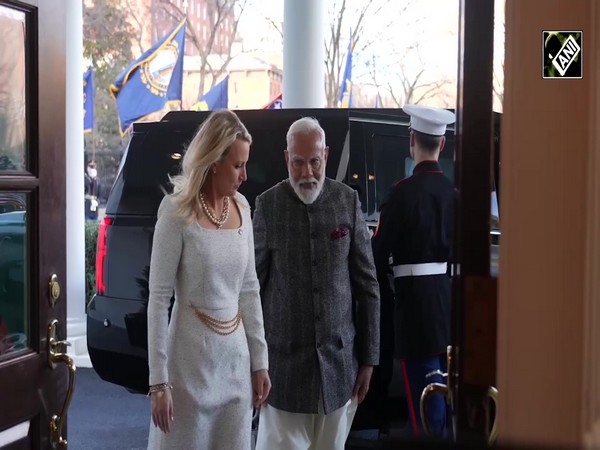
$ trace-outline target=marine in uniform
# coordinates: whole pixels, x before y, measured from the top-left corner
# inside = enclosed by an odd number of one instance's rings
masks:
[[[414,433],[418,435],[422,429],[420,413],[420,396],[426,385],[433,382],[444,382],[439,375],[425,377],[435,370],[447,371],[446,349],[450,342],[451,282],[448,268],[451,257],[454,225],[455,191],[453,184],[443,173],[438,162],[439,154],[444,149],[446,125],[455,122],[455,115],[450,111],[418,105],[406,105],[402,108],[410,117],[410,151],[415,167],[412,175],[396,183],[380,210],[379,224],[372,241],[374,255],[382,297],[392,288],[385,281],[388,274],[393,273],[394,299],[395,357],[401,360],[409,409],[409,420]],[[446,410],[445,399],[438,395],[430,396],[428,406],[428,417],[434,431],[439,434],[445,434]]]

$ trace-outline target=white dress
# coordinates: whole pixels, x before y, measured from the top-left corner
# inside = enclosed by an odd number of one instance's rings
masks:
[[[159,208],[153,243],[150,273],[150,295],[148,309],[148,349],[150,376],[150,385],[168,382],[172,384],[173,409],[174,415],[170,433],[164,434],[151,421],[148,449],[250,449],[252,404],[251,371],[269,368],[258,282],[255,270],[253,235],[249,204],[239,192],[234,199],[241,210],[242,225],[239,229],[211,230],[177,216],[177,208],[170,195],[164,198]],[[218,320],[229,321],[235,317],[239,308],[242,315],[242,321],[236,331],[228,335],[220,335],[206,325],[194,312],[195,308]],[[168,309],[174,289],[175,301],[169,325]]]

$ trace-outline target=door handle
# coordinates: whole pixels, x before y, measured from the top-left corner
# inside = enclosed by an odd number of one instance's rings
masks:
[[[421,396],[420,405],[421,421],[422,419],[423,428],[426,434],[431,434],[431,426],[427,414],[427,400],[430,395],[438,394],[444,396],[447,400],[449,397],[449,389],[448,385],[441,383],[434,382],[427,385],[424,389]]]
[[[62,437],[62,429],[65,422],[68,409],[70,405],[74,389],[76,373],[76,368],[72,358],[59,348],[71,345],[67,340],[58,340],[58,327],[59,323],[57,319],[53,319],[48,326],[47,340],[48,346],[48,362],[51,368],[55,369],[59,363],[64,363],[67,367],[69,372],[68,385],[66,397],[59,415],[53,414],[50,421],[51,442],[52,448],[67,448],[67,440]]]
[[[494,403],[495,409],[494,407],[495,413],[494,418],[491,430],[488,436],[488,444],[493,445],[497,437],[497,418],[498,416],[497,411],[498,390],[493,386],[489,386],[487,394],[488,396]],[[486,420],[489,430],[489,424],[490,420],[489,415],[489,408],[486,408],[487,415]]]
[[[437,375],[441,376],[443,378],[448,378],[448,373],[445,373],[438,369],[425,374],[425,378],[430,378]]]
[[[423,390],[420,401],[420,409],[423,428],[427,434],[431,434],[431,426],[427,414],[427,400],[430,395],[438,394],[443,395],[448,403],[452,406],[453,398],[453,384],[454,378],[450,374],[454,375],[452,347],[448,346],[447,351],[448,373],[443,373],[438,370],[427,373],[426,378],[439,375],[443,378],[447,378],[447,384],[434,382],[427,385]],[[491,429],[487,437],[487,441],[489,445],[493,445],[497,437],[497,406],[498,390],[493,386],[488,386],[487,395],[494,403],[495,407],[495,415]],[[486,408],[486,422],[489,430],[490,419],[489,414],[489,408]]]

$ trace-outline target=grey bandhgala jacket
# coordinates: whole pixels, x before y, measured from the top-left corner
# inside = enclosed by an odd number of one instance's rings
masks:
[[[254,227],[257,272],[260,284],[272,387],[267,403],[278,409],[299,413],[317,413],[321,395],[325,413],[329,413],[344,405],[351,397],[359,365],[377,365],[379,359],[380,319],[379,289],[376,277],[368,229],[364,220],[357,193],[342,183],[326,178],[322,191],[314,204],[306,205],[299,199],[288,180],[281,182],[257,197],[253,223]]]

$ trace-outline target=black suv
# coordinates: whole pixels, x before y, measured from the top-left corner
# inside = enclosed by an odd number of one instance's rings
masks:
[[[170,192],[168,175],[177,173],[186,146],[208,112],[170,112],[159,122],[134,124],[133,134],[107,202],[106,214],[100,225],[97,250],[97,291],[87,307],[87,335],[89,352],[94,368],[103,379],[125,387],[131,391],[144,393],[148,390],[147,327],[148,280],[152,240],[158,206],[166,192]],[[284,109],[242,111],[236,112],[254,138],[247,168],[248,180],[240,189],[253,208],[255,197],[288,176],[283,151],[286,146],[285,134],[292,122],[305,115],[317,118],[324,129],[330,150],[327,167],[327,176],[347,183],[358,190],[366,220],[373,227],[377,220],[379,205],[395,181],[411,174],[414,166],[409,154],[409,117],[399,109]],[[388,384],[393,371],[391,348],[392,323],[382,320],[382,361],[376,371],[372,389],[355,420],[355,428],[380,428],[389,405]],[[454,131],[450,127],[447,132],[447,143],[439,161],[449,179],[454,177]],[[391,318],[390,303],[382,302],[382,317]],[[403,395],[402,391],[394,393],[396,398]]]

